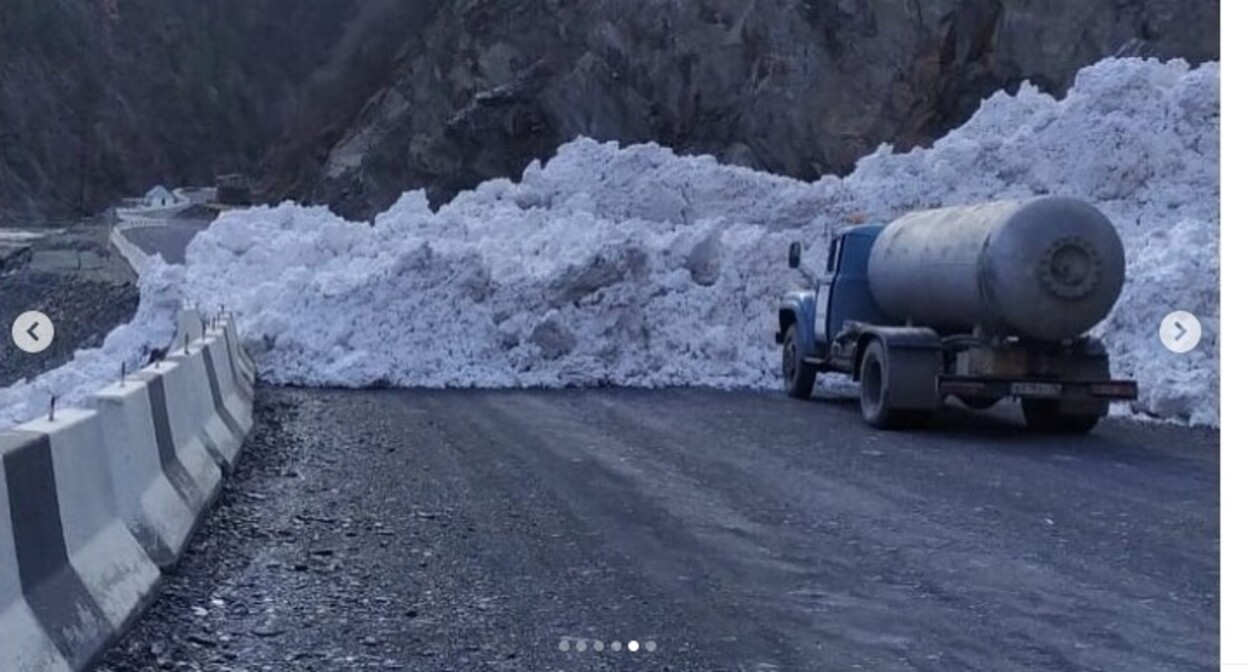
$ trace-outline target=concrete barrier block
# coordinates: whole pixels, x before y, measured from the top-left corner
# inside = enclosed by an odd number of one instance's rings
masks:
[[[227,361],[231,374],[235,381],[240,395],[249,405],[254,399],[254,371],[250,370],[244,362],[243,350],[230,326],[228,321],[219,322],[214,333],[219,333],[224,343],[226,351],[229,355]]]
[[[4,462],[0,459],[0,658],[6,670],[52,672],[71,672],[70,665],[44,630],[26,600],[15,540],[15,531]],[[6,442],[0,439],[0,451]]]
[[[228,374],[231,382],[240,399],[244,402],[249,410],[254,399],[254,387],[243,368],[226,324],[222,322],[218,322],[209,333],[215,339],[214,362]],[[224,364],[219,363],[218,359],[224,359]]]
[[[174,339],[169,348],[170,352],[182,350],[189,343],[203,338],[205,325],[199,314],[195,310],[184,309],[179,311],[176,320],[176,326]]]
[[[217,414],[211,391],[211,385],[204,355],[204,341],[192,342],[189,352],[181,348],[172,351],[164,363],[169,367],[163,374],[170,393],[168,401],[170,415],[176,427],[181,423],[185,424],[188,433],[194,433],[206,448],[222,471],[229,471],[235,463],[242,443],[242,436],[236,435]]]
[[[226,319],[225,326],[227,341],[249,385],[254,385],[255,379],[255,365],[241,344],[233,318],[230,317]]]
[[[202,339],[192,343],[189,349],[179,350],[170,357],[171,362],[185,364],[195,375],[196,387],[203,392],[194,399],[184,400],[195,405],[199,423],[222,469],[228,471],[236,464],[243,440],[246,434],[232,417],[225,412],[220,383],[213,365],[209,348],[210,340]]]
[[[203,492],[179,459],[171,435],[164,393],[156,393],[151,387],[164,385],[159,375],[142,373],[128,378],[126,382],[110,385],[93,396],[93,405],[100,417],[103,439],[123,521],[159,567],[168,568],[174,564],[188,540],[199,514],[208,504],[208,493]]]
[[[212,500],[219,490],[223,473],[216,456],[219,451],[201,423],[202,403],[209,395],[205,378],[197,376],[190,366],[181,366],[185,358],[177,357],[153,364],[139,373],[146,379],[154,375],[160,382],[148,387],[153,394],[153,407],[165,407],[168,421],[169,440],[173,445],[177,458],[203,496],[203,503]],[[164,425],[157,423],[158,432]],[[195,506],[197,512],[203,504]]]
[[[139,612],[155,589],[160,577],[159,570],[121,520],[102,434],[99,415],[93,411],[66,409],[57,413],[55,421],[40,419],[24,425],[20,429],[46,436],[54,475],[54,485],[64,542],[70,564],[110,625],[109,635],[119,632]]]
[[[218,328],[209,331],[206,349],[204,354],[209,374],[209,381],[212,388],[213,399],[218,413],[241,439],[250,432],[252,425],[252,396],[250,387],[241,382],[235,366],[231,366],[232,358],[225,335],[225,331]]]

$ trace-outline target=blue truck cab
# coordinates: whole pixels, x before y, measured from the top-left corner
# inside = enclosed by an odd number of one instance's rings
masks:
[[[865,224],[845,229],[833,237],[830,245],[824,274],[809,278],[814,288],[787,292],[783,297],[779,312],[779,328],[775,337],[777,345],[786,345],[786,335],[792,330],[793,357],[797,360],[817,359],[826,361],[832,343],[851,321],[885,326],[891,322],[876,304],[868,283],[868,264],[872,247],[885,226],[877,224]],[[800,268],[800,249],[796,249],[798,256],[794,259],[794,249],[790,254],[790,267]]]

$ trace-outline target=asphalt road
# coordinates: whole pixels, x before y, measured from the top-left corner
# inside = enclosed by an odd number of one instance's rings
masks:
[[[1016,421],[950,410],[932,431],[884,434],[864,427],[848,400],[797,402],[772,394],[701,391],[322,391],[261,389],[256,429],[238,471],[162,597],[100,669],[307,670],[1181,670],[1214,669],[1218,652],[1218,434],[1213,432],[1111,421],[1086,438],[1059,439],[1028,436]],[[639,652],[610,650],[635,639]]]
[[[184,264],[186,248],[195,235],[209,227],[209,223],[201,222],[184,222],[170,219],[165,225],[132,229],[125,232],[125,236],[147,254],[160,254],[168,264]]]

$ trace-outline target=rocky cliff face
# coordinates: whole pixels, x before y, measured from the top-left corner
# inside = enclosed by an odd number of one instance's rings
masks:
[[[1206,60],[1218,57],[1218,1],[1214,0],[343,0],[0,0],[0,223],[91,212],[156,183],[203,183],[219,172],[242,171],[258,176],[271,196],[328,202],[341,212],[360,218],[387,206],[404,190],[424,186],[438,202],[487,178],[514,175],[578,134],[630,143],[654,140],[683,151],[712,153],[724,160],[805,178],[850,169],[857,158],[885,140],[903,147],[928,141],[967,118],[986,94],[1029,78],[1052,92],[1064,90],[1079,67],[1115,52]]]
[[[711,153],[726,161],[804,178],[851,169],[856,159],[884,141],[904,147],[926,142],[968,118],[985,95],[1028,79],[1053,93],[1065,90],[1079,67],[1112,54],[1180,57],[1201,61],[1218,58],[1218,5],[1214,0],[1096,0],[464,0],[443,3],[412,21],[387,84],[377,89],[348,124],[326,126],[317,152],[279,147],[269,158],[278,194],[327,201],[349,216],[368,216],[413,186],[426,186],[436,203],[489,177],[516,176],[531,159],[549,156],[558,145],[579,135],[630,143],[653,140],[685,152]]]
[[[69,218],[99,210],[123,195],[134,195],[159,182],[174,185],[208,182],[218,172],[251,171],[297,110],[299,97],[360,11],[361,0],[310,3],[297,0],[0,0],[0,223],[29,223],[45,218]]]

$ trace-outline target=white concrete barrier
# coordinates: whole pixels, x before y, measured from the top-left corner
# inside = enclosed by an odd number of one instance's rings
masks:
[[[176,319],[176,326],[174,339],[171,345],[170,351],[184,349],[190,342],[198,340],[204,337],[205,323],[196,311],[189,309],[182,309]]]
[[[117,210],[123,220],[114,226],[110,234],[110,242],[118,251],[138,275],[142,275],[143,271],[150,265],[155,255],[149,255],[127,237],[127,233],[136,229],[165,227],[169,225],[169,221],[161,218],[149,219],[133,215],[123,215],[123,210]]]
[[[256,374],[255,365],[253,361],[243,348],[233,319],[227,319],[225,323],[226,338],[235,359],[239,364],[246,383],[250,386],[254,386]]]
[[[243,439],[246,433],[238,422],[225,408],[221,382],[215,369],[208,339],[200,339],[172,349],[166,360],[177,368],[172,375],[180,384],[185,385],[183,394],[173,396],[170,405],[171,414],[189,417],[191,426],[203,429],[201,437],[221,468],[226,471],[230,471],[236,462]]]
[[[45,631],[25,598],[14,527],[9,523],[12,519],[4,460],[0,460],[0,643],[5,669],[67,672],[71,670],[69,663]],[[0,439],[0,455],[6,452],[4,439]]]
[[[98,392],[91,400],[95,410],[58,409],[54,418],[34,421],[0,434],[0,672],[61,672],[83,670],[124,632],[156,590],[160,567],[170,567],[184,549],[195,526],[219,490],[223,470],[234,464],[251,423],[252,400],[239,350],[230,344],[231,327],[227,322],[194,339],[181,353],[174,344],[171,357]]]
[[[208,332],[208,345],[205,352],[206,364],[211,375],[209,380],[218,414],[229,424],[234,424],[236,432],[244,436],[251,431],[252,423],[252,404],[253,392],[250,382],[243,379],[239,373],[227,339],[227,330],[221,326],[215,326]]]
[[[112,385],[94,395],[93,402],[101,420],[103,439],[114,483],[117,489],[122,519],[159,567],[166,568],[174,564],[184,548],[197,521],[197,516],[209,503],[212,493],[203,490],[179,457],[172,437],[162,377],[152,372],[144,372]]]
[[[99,415],[91,411],[64,409],[52,420],[37,420],[0,436],[0,453],[3,457],[17,578],[26,603],[41,628],[37,633],[26,632],[27,637],[36,636],[35,648],[46,649],[41,637],[51,642],[69,668],[82,670],[140,611],[156,588],[160,572],[121,520],[103,443]],[[0,631],[0,651],[8,648],[13,634]],[[32,670],[48,669],[33,663]],[[15,649],[31,643],[17,642]]]
[[[122,522],[110,470],[98,413],[77,409],[64,409],[56,414],[55,420],[41,419],[23,425],[21,429],[45,435],[50,449],[56,496],[65,546],[70,563],[114,630],[120,630],[136,615],[154,589],[159,578],[159,570]]]
[[[215,491],[219,484],[220,472],[229,468],[232,463],[231,455],[226,452],[228,445],[222,445],[226,436],[220,423],[207,424],[214,417],[205,368],[200,357],[183,355],[181,347],[171,348],[169,356],[157,365],[166,393],[166,400],[172,436],[179,457],[191,472],[197,483],[212,483],[210,490]]]
[[[114,228],[110,234],[110,241],[135,272],[136,274],[141,275],[151,262],[150,257],[126,237],[123,229],[119,226]]]

